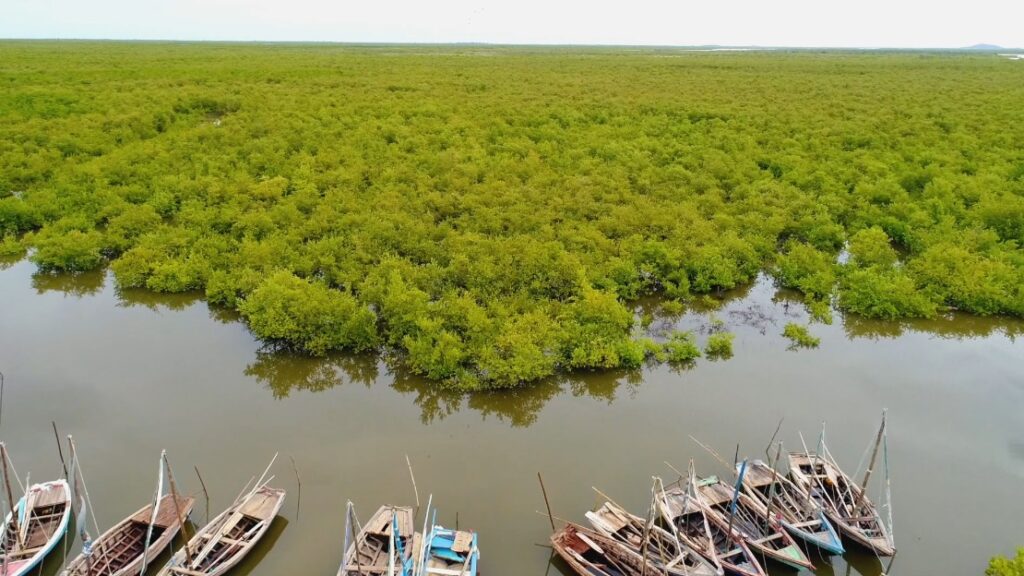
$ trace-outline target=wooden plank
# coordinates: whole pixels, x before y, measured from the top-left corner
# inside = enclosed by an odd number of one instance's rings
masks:
[[[156,520],[153,525],[160,527],[165,528],[178,524],[172,495],[168,494],[163,497],[159,504]],[[152,517],[152,504],[141,510],[130,518],[131,522],[142,524],[148,526]],[[179,495],[177,501],[182,514],[187,516],[194,503],[194,499],[190,497],[183,497]]]
[[[239,512],[244,515],[262,520],[267,520],[271,518],[275,510],[280,499],[280,494],[275,490],[264,490],[254,495],[239,508]]]
[[[54,484],[34,490],[35,494],[34,502],[32,504],[32,508],[40,508],[52,506],[68,502],[67,497],[62,485]]]

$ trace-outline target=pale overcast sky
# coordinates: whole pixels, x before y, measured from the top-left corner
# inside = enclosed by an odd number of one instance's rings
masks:
[[[842,47],[960,47],[981,43],[1024,48],[1024,0],[628,0],[612,1],[588,0],[291,0],[0,0],[0,38],[84,38],[376,42],[466,42],[559,44],[738,45]]]

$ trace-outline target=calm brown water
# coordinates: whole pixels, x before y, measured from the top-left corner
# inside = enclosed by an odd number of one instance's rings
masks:
[[[118,292],[102,274],[68,277],[33,276],[34,266],[21,261],[0,272],[0,370],[7,376],[0,432],[20,473],[40,481],[58,476],[59,465],[50,421],[75,436],[100,525],[106,527],[148,502],[154,492],[159,450],[166,448],[183,490],[201,491],[192,466],[198,466],[210,491],[212,515],[229,504],[244,483],[280,451],[275,483],[290,490],[282,515],[254,558],[235,573],[242,575],[334,574],[340,559],[344,502],[351,498],[364,519],[383,503],[414,502],[404,456],[411,456],[422,501],[432,492],[442,521],[481,531],[481,571],[488,576],[569,573],[543,549],[549,530],[535,473],[542,471],[556,515],[582,522],[584,511],[598,503],[592,485],[641,514],[645,509],[652,474],[673,477],[664,460],[681,468],[693,457],[701,474],[728,473],[687,438],[692,434],[731,457],[737,442],[744,454],[761,455],[780,417],[785,419],[780,437],[794,449],[801,429],[811,443],[824,419],[834,455],[852,471],[870,442],[882,407],[888,407],[896,542],[900,550],[891,574],[981,574],[989,557],[1024,544],[1024,343],[1013,337],[1024,332],[1021,322],[965,317],[900,325],[859,321],[812,328],[823,339],[819,350],[788,352],[780,333],[785,322],[805,320],[797,304],[787,307],[766,281],[735,295],[717,315],[737,334],[734,360],[705,362],[680,372],[663,365],[632,373],[600,373],[561,379],[512,393],[463,396],[442,393],[370,356],[316,360],[263,352],[242,324],[193,297]],[[819,573],[878,575],[882,567],[873,558],[853,555],[820,565]],[[703,328],[709,316],[695,313],[675,320],[684,327]],[[290,458],[294,458],[302,481],[301,504]],[[48,562],[45,574],[57,574],[59,559]],[[201,498],[192,519],[206,517]]]

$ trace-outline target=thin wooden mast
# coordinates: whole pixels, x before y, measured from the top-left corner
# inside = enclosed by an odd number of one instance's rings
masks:
[[[166,453],[162,453],[162,459],[166,469],[172,494],[172,499],[176,515],[184,541],[184,552],[189,563],[191,563],[193,557],[189,542],[189,537],[186,529],[186,525],[179,506],[177,488],[169,462],[166,457]]]
[[[882,440],[885,433],[886,425],[886,410],[882,414],[882,420],[876,438],[869,463],[863,479],[861,483],[860,492],[855,503],[855,508],[858,508],[866,496],[868,488],[868,483],[872,474]]]
[[[18,514],[16,508],[16,503],[13,498],[13,492],[9,481],[8,456],[5,442],[0,442],[0,459],[2,459],[2,464],[5,488],[9,507],[11,511],[11,520],[16,538],[18,546],[24,545],[18,523]],[[11,551],[5,548],[4,553],[5,559],[9,556]]]
[[[781,456],[782,442],[779,442],[774,463],[771,464],[772,472],[772,481],[769,488],[765,519],[766,528],[770,527],[771,515],[774,499],[775,489],[778,477],[778,473],[776,467]]]

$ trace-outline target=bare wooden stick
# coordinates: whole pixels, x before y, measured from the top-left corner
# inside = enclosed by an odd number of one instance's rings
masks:
[[[294,458],[291,456],[289,456],[292,464],[292,467],[296,477],[298,488],[297,492],[296,509],[296,522],[299,518],[301,502],[301,493],[302,485],[301,480]]]
[[[678,474],[680,478],[679,482],[681,483],[682,479],[686,476],[684,474],[667,461],[663,461],[671,470]]]
[[[205,499],[205,508],[206,522],[208,525],[210,518],[209,514],[210,506],[210,500],[206,485],[203,479],[197,466],[194,466],[195,471],[199,480],[204,493]]]
[[[547,513],[552,529],[552,533],[556,533],[556,530],[554,522],[554,518],[551,512],[551,509],[546,491],[540,471],[537,475],[541,488],[544,499],[548,514]]]
[[[574,523],[566,519],[539,511],[534,510],[536,514],[547,517],[553,521],[557,520],[567,524],[574,524]]]
[[[717,460],[725,467],[728,469],[730,468],[728,462],[723,459],[717,452],[708,446],[704,444],[692,436],[689,438],[707,451]],[[735,478],[735,467],[731,467],[731,472]],[[737,454],[738,452],[738,445],[737,447]]]
[[[769,460],[771,459],[770,453],[770,449],[776,438],[779,432],[784,421],[784,418],[780,418],[779,422],[774,432],[770,441],[766,446],[765,451],[766,458]]]

